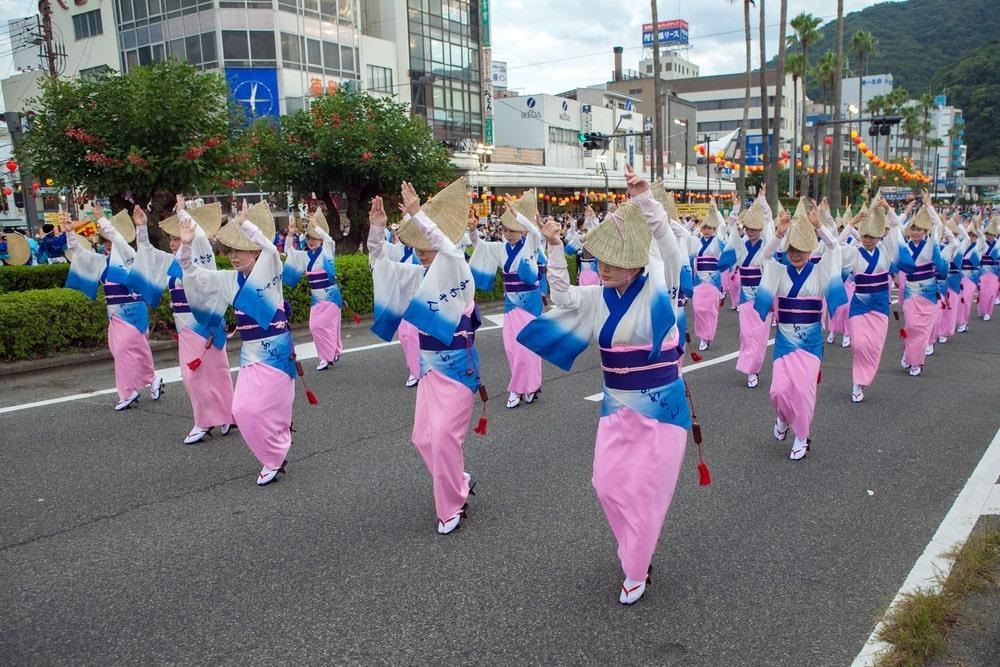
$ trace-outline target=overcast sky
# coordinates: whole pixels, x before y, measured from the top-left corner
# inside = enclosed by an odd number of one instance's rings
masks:
[[[613,46],[624,46],[623,65],[624,69],[635,69],[643,54],[641,43],[641,24],[651,22],[651,6],[649,0],[492,0],[492,23],[493,59],[508,63],[508,88],[524,93],[555,93],[608,81],[613,69]],[[657,6],[660,21],[678,18],[689,22],[690,57],[704,75],[745,71],[742,0],[660,0]],[[836,18],[836,3],[832,0],[788,0],[788,20],[802,12],[809,12],[827,22]],[[766,0],[768,59],[776,54],[779,17],[779,0]],[[757,43],[759,9],[751,7],[751,30],[754,41],[754,67],[760,63]],[[845,15],[885,0],[844,0]]]

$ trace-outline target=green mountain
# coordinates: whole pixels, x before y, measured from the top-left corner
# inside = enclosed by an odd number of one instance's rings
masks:
[[[914,99],[924,92],[948,94],[948,103],[962,109],[966,122],[965,140],[967,145],[970,175],[983,170],[1000,174],[1000,109],[996,106],[1000,101],[1000,54],[996,42],[1000,29],[1000,2],[996,0],[908,0],[903,2],[884,2],[844,16],[845,55],[850,76],[857,76],[858,62],[849,47],[851,36],[860,29],[872,33],[878,41],[878,53],[869,56],[865,74],[892,73],[895,88],[905,88]],[[836,36],[836,19],[820,27],[823,38],[809,47],[811,67],[825,51],[834,49]],[[815,100],[822,97],[821,89],[810,81],[808,95]]]
[[[969,176],[1000,174],[1000,81],[1000,42],[994,42],[966,54],[960,61],[949,67],[939,69],[931,83],[933,90],[942,92],[947,95],[949,104],[962,109],[966,124],[967,163]]]

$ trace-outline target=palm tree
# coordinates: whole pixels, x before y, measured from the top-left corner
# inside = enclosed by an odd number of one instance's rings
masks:
[[[886,102],[884,111],[886,115],[892,115],[900,113],[903,106],[910,98],[908,91],[904,88],[895,88],[886,95]],[[894,153],[898,156],[899,151],[898,147],[899,133],[898,129],[893,136],[891,130],[893,126],[890,125],[890,134],[886,142],[886,161],[890,160],[889,150],[890,140],[894,135],[896,142],[894,149]]]
[[[913,144],[916,137],[920,132],[921,128],[920,113],[918,106],[911,105],[901,108],[901,114],[902,118],[901,129],[902,136],[908,140],[908,147],[907,154],[912,162],[913,156]]]
[[[939,108],[933,95],[928,92],[924,92],[918,100],[919,106],[923,114],[923,121],[921,125],[921,129],[922,137],[920,163],[922,172],[926,173],[925,155],[926,153],[927,136],[931,129],[931,125],[929,121],[929,113]]]
[[[833,93],[835,85],[835,80],[839,77],[839,73],[837,69],[837,60],[835,52],[831,50],[827,50],[818,60],[816,66],[811,69],[813,78],[819,83],[823,91],[824,107],[834,102],[833,97]],[[815,150],[822,150],[824,158],[824,170],[826,165],[826,159],[825,142],[823,146],[817,145]],[[818,132],[815,136],[818,145],[820,141],[820,136]],[[817,187],[817,195],[819,188]]]
[[[740,144],[738,148],[741,157],[737,183],[737,193],[741,202],[745,199],[745,180],[746,176],[745,165],[745,151],[751,88],[751,74],[752,70],[751,57],[751,49],[752,45],[750,23],[750,6],[753,0],[742,0],[744,15],[745,53],[746,78],[745,85],[745,94],[739,138]],[[762,102],[766,107],[766,98]],[[733,3],[738,0],[729,0]]]
[[[765,175],[767,190],[768,202],[773,210],[777,210],[779,191],[777,180],[777,163],[780,155],[783,105],[783,88],[785,76],[785,62],[786,58],[785,47],[787,16],[787,0],[780,0],[780,11],[777,66],[776,78],[774,120],[772,127],[772,149],[769,158],[769,165]],[[794,171],[794,158],[790,167],[790,171]],[[763,14],[761,20],[761,25],[764,25]]]
[[[937,149],[941,148],[946,144],[940,137],[927,140],[926,144],[927,148],[933,149],[932,154],[936,155]],[[931,167],[934,173],[932,174],[933,182],[932,191],[936,192],[936,188],[938,180],[938,167]]]
[[[871,116],[877,116],[883,113],[887,103],[886,95],[875,95],[870,98],[864,106],[864,111]],[[877,156],[878,152],[879,135],[875,133],[874,138],[874,146],[872,149]]]
[[[758,0],[759,18],[758,24],[759,32],[758,38],[760,57],[759,79],[761,120],[761,149],[762,153],[760,161],[761,164],[769,165],[770,161],[769,137],[770,114],[769,101],[767,93],[766,41],[766,25],[765,0]],[[774,98],[777,106],[778,98]]]
[[[793,97],[796,105],[798,100],[799,84],[800,79],[804,80],[806,69],[805,60],[803,54],[799,53],[789,53],[785,58],[785,69],[792,78],[793,86]],[[796,152],[799,141],[798,130],[798,125],[799,119],[797,118],[792,120],[793,130],[793,137],[792,148],[790,158],[790,170],[794,173],[795,166]],[[789,191],[789,197],[794,196],[794,192]],[[807,171],[803,167],[803,174],[807,175]],[[804,125],[801,130],[805,131]]]
[[[808,60],[808,48],[821,40],[822,34],[818,29],[822,20],[811,14],[803,12],[794,17],[790,22],[791,26],[795,33],[795,38],[801,46],[804,65],[804,70],[802,76],[804,90],[807,86]],[[808,175],[807,170],[803,169],[800,184],[800,189],[804,195],[808,185]],[[806,125],[806,108],[803,103],[801,125],[804,134]]]
[[[858,108],[864,108],[863,91],[863,79],[867,69],[867,66],[870,56],[878,53],[878,42],[872,33],[865,31],[858,31],[851,37],[850,48],[857,58],[858,64],[859,92],[859,99]]]
[[[844,19],[844,0],[837,0],[837,21],[835,51],[835,74],[832,91],[834,129],[830,166],[827,189],[829,196],[835,207],[839,206],[840,196],[841,149],[841,141],[842,135],[840,129],[842,93],[842,80],[844,69]]]

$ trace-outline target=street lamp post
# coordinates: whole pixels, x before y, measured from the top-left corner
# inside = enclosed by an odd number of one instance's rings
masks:
[[[684,127],[684,184],[685,202],[689,202],[688,187],[688,168],[689,152],[690,148],[688,143],[689,135],[689,123],[687,119],[674,119],[674,123]],[[707,145],[706,147],[706,155],[707,153]]]
[[[609,211],[609,176],[607,170],[606,161],[607,157],[602,155],[595,158],[595,165],[599,173],[603,173],[605,184],[605,212]]]

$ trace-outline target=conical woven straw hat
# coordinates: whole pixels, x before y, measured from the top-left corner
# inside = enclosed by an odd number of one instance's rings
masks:
[[[514,207],[516,212],[521,214],[530,221],[534,222],[538,213],[537,200],[537,192],[535,188],[532,188],[523,192],[521,197],[515,203]]]
[[[989,223],[984,231],[985,234],[989,234],[995,236],[1000,235],[1000,219],[998,219],[998,216],[993,216]]]
[[[307,236],[318,239],[322,239],[325,238],[315,231],[317,228],[323,231],[328,237],[329,233],[329,227],[322,209],[317,209],[317,210],[307,225],[306,232]]]
[[[883,236],[888,225],[888,222],[885,208],[879,205],[873,207],[868,211],[869,215],[868,216],[874,223],[877,229],[881,229]]]
[[[501,225],[506,229],[518,232],[524,232],[526,231],[523,225],[518,222],[513,207],[508,207],[500,218]]]
[[[945,223],[947,227],[953,234],[957,234],[959,230],[961,224],[961,219],[958,213],[956,212]],[[970,223],[970,227],[974,226],[973,223]]]
[[[970,222],[966,229],[967,233],[971,236],[976,236],[977,238],[980,234],[980,228],[975,225],[975,224]]]
[[[136,238],[136,231],[135,226],[127,210],[123,209],[111,218],[110,222],[115,229],[125,238],[126,242],[130,243]]]
[[[23,265],[27,263],[30,257],[30,250],[26,238],[20,234],[13,232],[6,234],[7,253],[9,257],[4,261],[8,264],[13,265]]]
[[[217,234],[222,222],[222,204],[218,202],[191,209],[187,211],[195,220],[207,236],[211,238]],[[180,236],[179,218],[176,214],[163,220],[159,224],[160,228],[168,235],[176,237]]]
[[[788,234],[788,240],[787,244],[788,248],[811,253],[816,247],[818,243],[815,229],[809,220],[804,199],[800,199],[792,218]]]
[[[858,232],[863,236],[869,236],[877,238],[881,238],[885,235],[887,223],[884,209],[880,206],[876,206],[870,211],[863,205],[861,212],[866,215],[858,227]]]
[[[913,218],[909,225],[929,232],[933,226],[933,221],[926,206],[922,206]]]
[[[977,225],[981,225],[983,220],[983,215],[978,213],[973,216],[972,221],[973,223]]]
[[[464,178],[459,178],[440,191],[424,204],[421,209],[453,243],[457,242],[466,230],[468,199]],[[431,243],[415,220],[407,219],[400,226],[398,233],[399,241],[417,250],[426,251],[434,250]]]
[[[667,215],[669,221],[673,221],[680,222],[681,217],[677,208],[676,201],[673,193],[665,190],[661,179],[657,179],[651,186],[652,197],[662,205]]]
[[[241,229],[238,222],[234,219],[221,227],[216,237],[221,245],[237,250],[255,251],[260,249]],[[259,228],[267,239],[273,239],[275,232],[275,224],[269,208],[265,202],[261,201],[249,208],[247,217],[249,221]]]
[[[630,200],[622,204],[612,213],[608,215],[603,223],[585,235],[581,241],[584,248],[601,262],[615,267],[629,269],[644,267],[648,263],[650,245],[652,238],[645,219],[637,205]]]
[[[756,198],[754,202],[745,212],[740,214],[740,222],[745,229],[756,230],[762,230],[765,225],[765,218],[762,206],[757,204]]]

